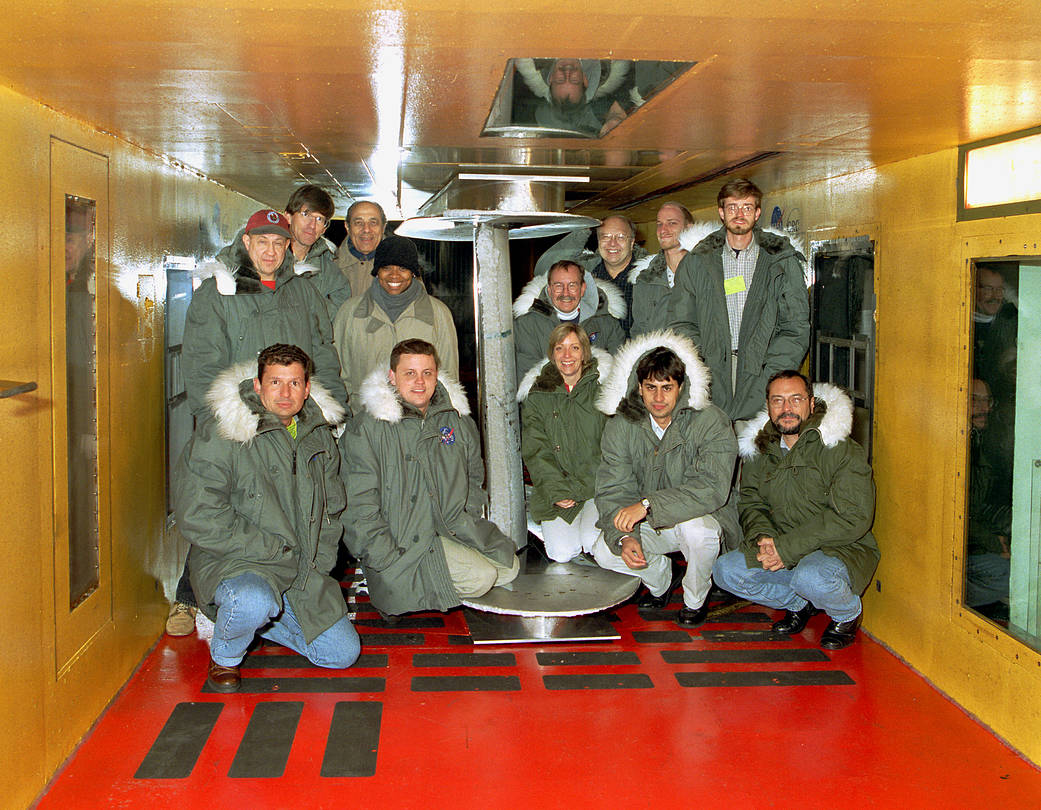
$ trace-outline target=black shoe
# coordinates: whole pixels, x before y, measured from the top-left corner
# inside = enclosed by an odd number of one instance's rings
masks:
[[[704,623],[707,619],[709,607],[709,600],[707,597],[702,606],[696,609],[692,609],[685,606],[678,611],[677,622],[680,626],[690,627],[697,627]]]
[[[825,649],[834,650],[842,649],[850,645],[855,639],[858,628],[861,622],[862,614],[853,619],[845,622],[831,621],[821,637],[820,646]]]
[[[784,617],[772,625],[772,631],[776,634],[791,635],[795,635],[801,632],[805,627],[808,621],[817,611],[809,601],[803,608],[795,612],[786,609]]]
[[[659,596],[654,596],[650,591],[645,589],[637,601],[637,607],[645,609],[664,609],[671,602],[672,586]]]

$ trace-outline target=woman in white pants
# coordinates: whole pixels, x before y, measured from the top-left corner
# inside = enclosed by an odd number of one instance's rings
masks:
[[[599,531],[596,526],[598,516],[593,499],[596,473],[600,460],[600,438],[607,417],[593,407],[600,390],[600,383],[610,370],[611,358],[606,353],[592,349],[586,332],[576,323],[563,323],[551,331],[546,359],[529,370],[522,380],[517,399],[522,403],[522,455],[533,485],[529,505],[531,518],[540,523],[548,556],[556,562],[567,562],[591,550]]]

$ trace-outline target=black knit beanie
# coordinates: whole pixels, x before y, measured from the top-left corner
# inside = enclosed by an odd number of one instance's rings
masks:
[[[371,274],[375,277],[381,267],[392,265],[407,269],[417,276],[421,276],[421,269],[417,249],[412,240],[406,237],[390,235],[380,241],[375,251]]]

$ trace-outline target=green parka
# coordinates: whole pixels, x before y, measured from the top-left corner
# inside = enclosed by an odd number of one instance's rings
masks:
[[[611,368],[611,356],[594,349],[594,355],[585,366],[579,380],[569,393],[557,368],[549,359],[531,369],[525,376],[518,391],[517,400],[522,403],[522,428],[521,453],[533,483],[529,504],[530,516],[539,523],[561,517],[570,524],[577,517],[584,503],[594,496],[596,475],[600,460],[600,443],[606,416],[595,408],[595,401],[600,392],[600,382],[605,379]],[[566,499],[576,500],[576,505],[566,509],[557,506],[555,502]]]
[[[849,572],[853,591],[860,594],[868,586],[881,555],[871,531],[874,513],[875,493],[871,468],[860,445],[848,437],[852,426],[852,403],[842,390],[828,383],[814,386],[815,408],[804,424],[796,444],[784,455],[779,447],[780,435],[763,409],[741,433],[740,446],[743,462],[739,508],[744,537],[741,547],[749,568],[759,568],[757,540],[764,536],[772,537],[782,560],[790,570],[806,555],[819,550],[842,561]]]
[[[732,342],[724,290],[722,251],[725,241],[725,229],[719,228],[699,242],[679,264],[670,301],[670,329],[688,337],[696,344],[712,374],[712,401],[735,421],[753,418],[761,406],[766,383],[771,375],[780,370],[798,368],[807,351],[809,339],[809,304],[804,270],[805,258],[786,235],[755,227],[754,233],[759,249],[758,260],[743,309],[738,342],[736,390],[731,391]]]
[[[345,456],[350,518],[345,542],[364,568],[371,603],[386,613],[395,614],[421,610],[447,610],[461,603],[453,588],[439,535],[469,546],[508,568],[515,552],[514,543],[483,515],[488,500],[483,488],[484,472],[478,436],[462,387],[442,374],[425,416],[401,400],[384,370],[375,370],[364,380],[358,397],[363,410],[356,424],[357,434],[345,433],[340,443]]]
[[[347,396],[340,377],[339,361],[332,342],[332,332],[325,301],[309,280],[296,274],[291,251],[287,249],[285,259],[276,272],[276,288],[272,290],[261,282],[243,245],[240,232],[233,243],[222,250],[215,261],[201,266],[198,275],[205,279],[194,293],[188,308],[184,330],[181,364],[190,411],[199,420],[209,418],[206,395],[218,375],[231,366],[247,360],[255,361],[260,351],[273,344],[284,343],[298,346],[313,359],[316,377],[322,380],[337,401],[346,406]]]
[[[652,331],[668,329],[671,315],[669,308],[673,287],[669,285],[666,258],[663,250],[653,255],[647,255],[635,263],[629,274],[629,278],[633,291],[632,315],[633,319],[631,334],[634,338]],[[682,247],[688,251],[716,228],[702,223],[688,226],[679,236]]]
[[[561,322],[546,293],[547,276],[537,276],[526,284],[514,303],[514,339],[518,376],[546,358],[549,335]],[[586,290],[580,303],[578,322],[586,332],[594,347],[608,353],[614,352],[624,341],[624,334],[619,319],[624,316],[626,308],[622,294],[612,283],[595,279],[587,271],[584,276]]]
[[[340,518],[347,500],[339,473],[340,457],[333,431],[344,419],[345,410],[317,380],[312,378],[310,395],[297,417],[297,439],[293,439],[278,418],[265,409],[253,388],[256,364],[247,361],[220,374],[207,395],[214,418],[202,421],[187,444],[173,476],[173,499],[179,529],[191,543],[189,564],[192,586],[201,609],[211,620],[216,618],[215,591],[222,580],[251,572],[266,579],[279,600],[288,598],[309,643],[347,613],[340,585],[328,574],[334,565],[343,528]]]
[[[630,272],[630,278],[633,288],[632,324],[631,335],[635,338],[647,333],[666,329],[669,324],[669,298],[673,288],[668,285],[667,268],[664,253],[660,251],[636,264]]]
[[[348,279],[341,270],[337,262],[336,249],[333,243],[324,237],[319,237],[311,247],[304,260],[296,262],[296,272],[310,280],[318,292],[325,300],[330,324],[343,303],[352,296],[352,290]]]
[[[612,523],[618,510],[648,497],[652,507],[645,521],[654,529],[666,528],[696,517],[711,515],[719,522],[726,547],[735,547],[740,535],[735,506],[729,501],[738,447],[729,419],[709,399],[709,374],[691,341],[669,332],[653,332],[628,342],[619,352],[596,407],[609,416],[601,442],[602,458],[596,481],[596,503],[605,540],[615,554],[620,554],[622,533]],[[659,345],[671,349],[684,363],[686,375],[672,420],[660,442],[651,427],[649,414],[643,403],[635,373],[638,360]],[[629,534],[639,540],[641,522]]]

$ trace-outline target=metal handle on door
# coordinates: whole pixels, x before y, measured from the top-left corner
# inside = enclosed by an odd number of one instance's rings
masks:
[[[37,384],[35,381],[29,382],[20,382],[0,379],[0,398],[5,398],[33,391],[37,389]]]

